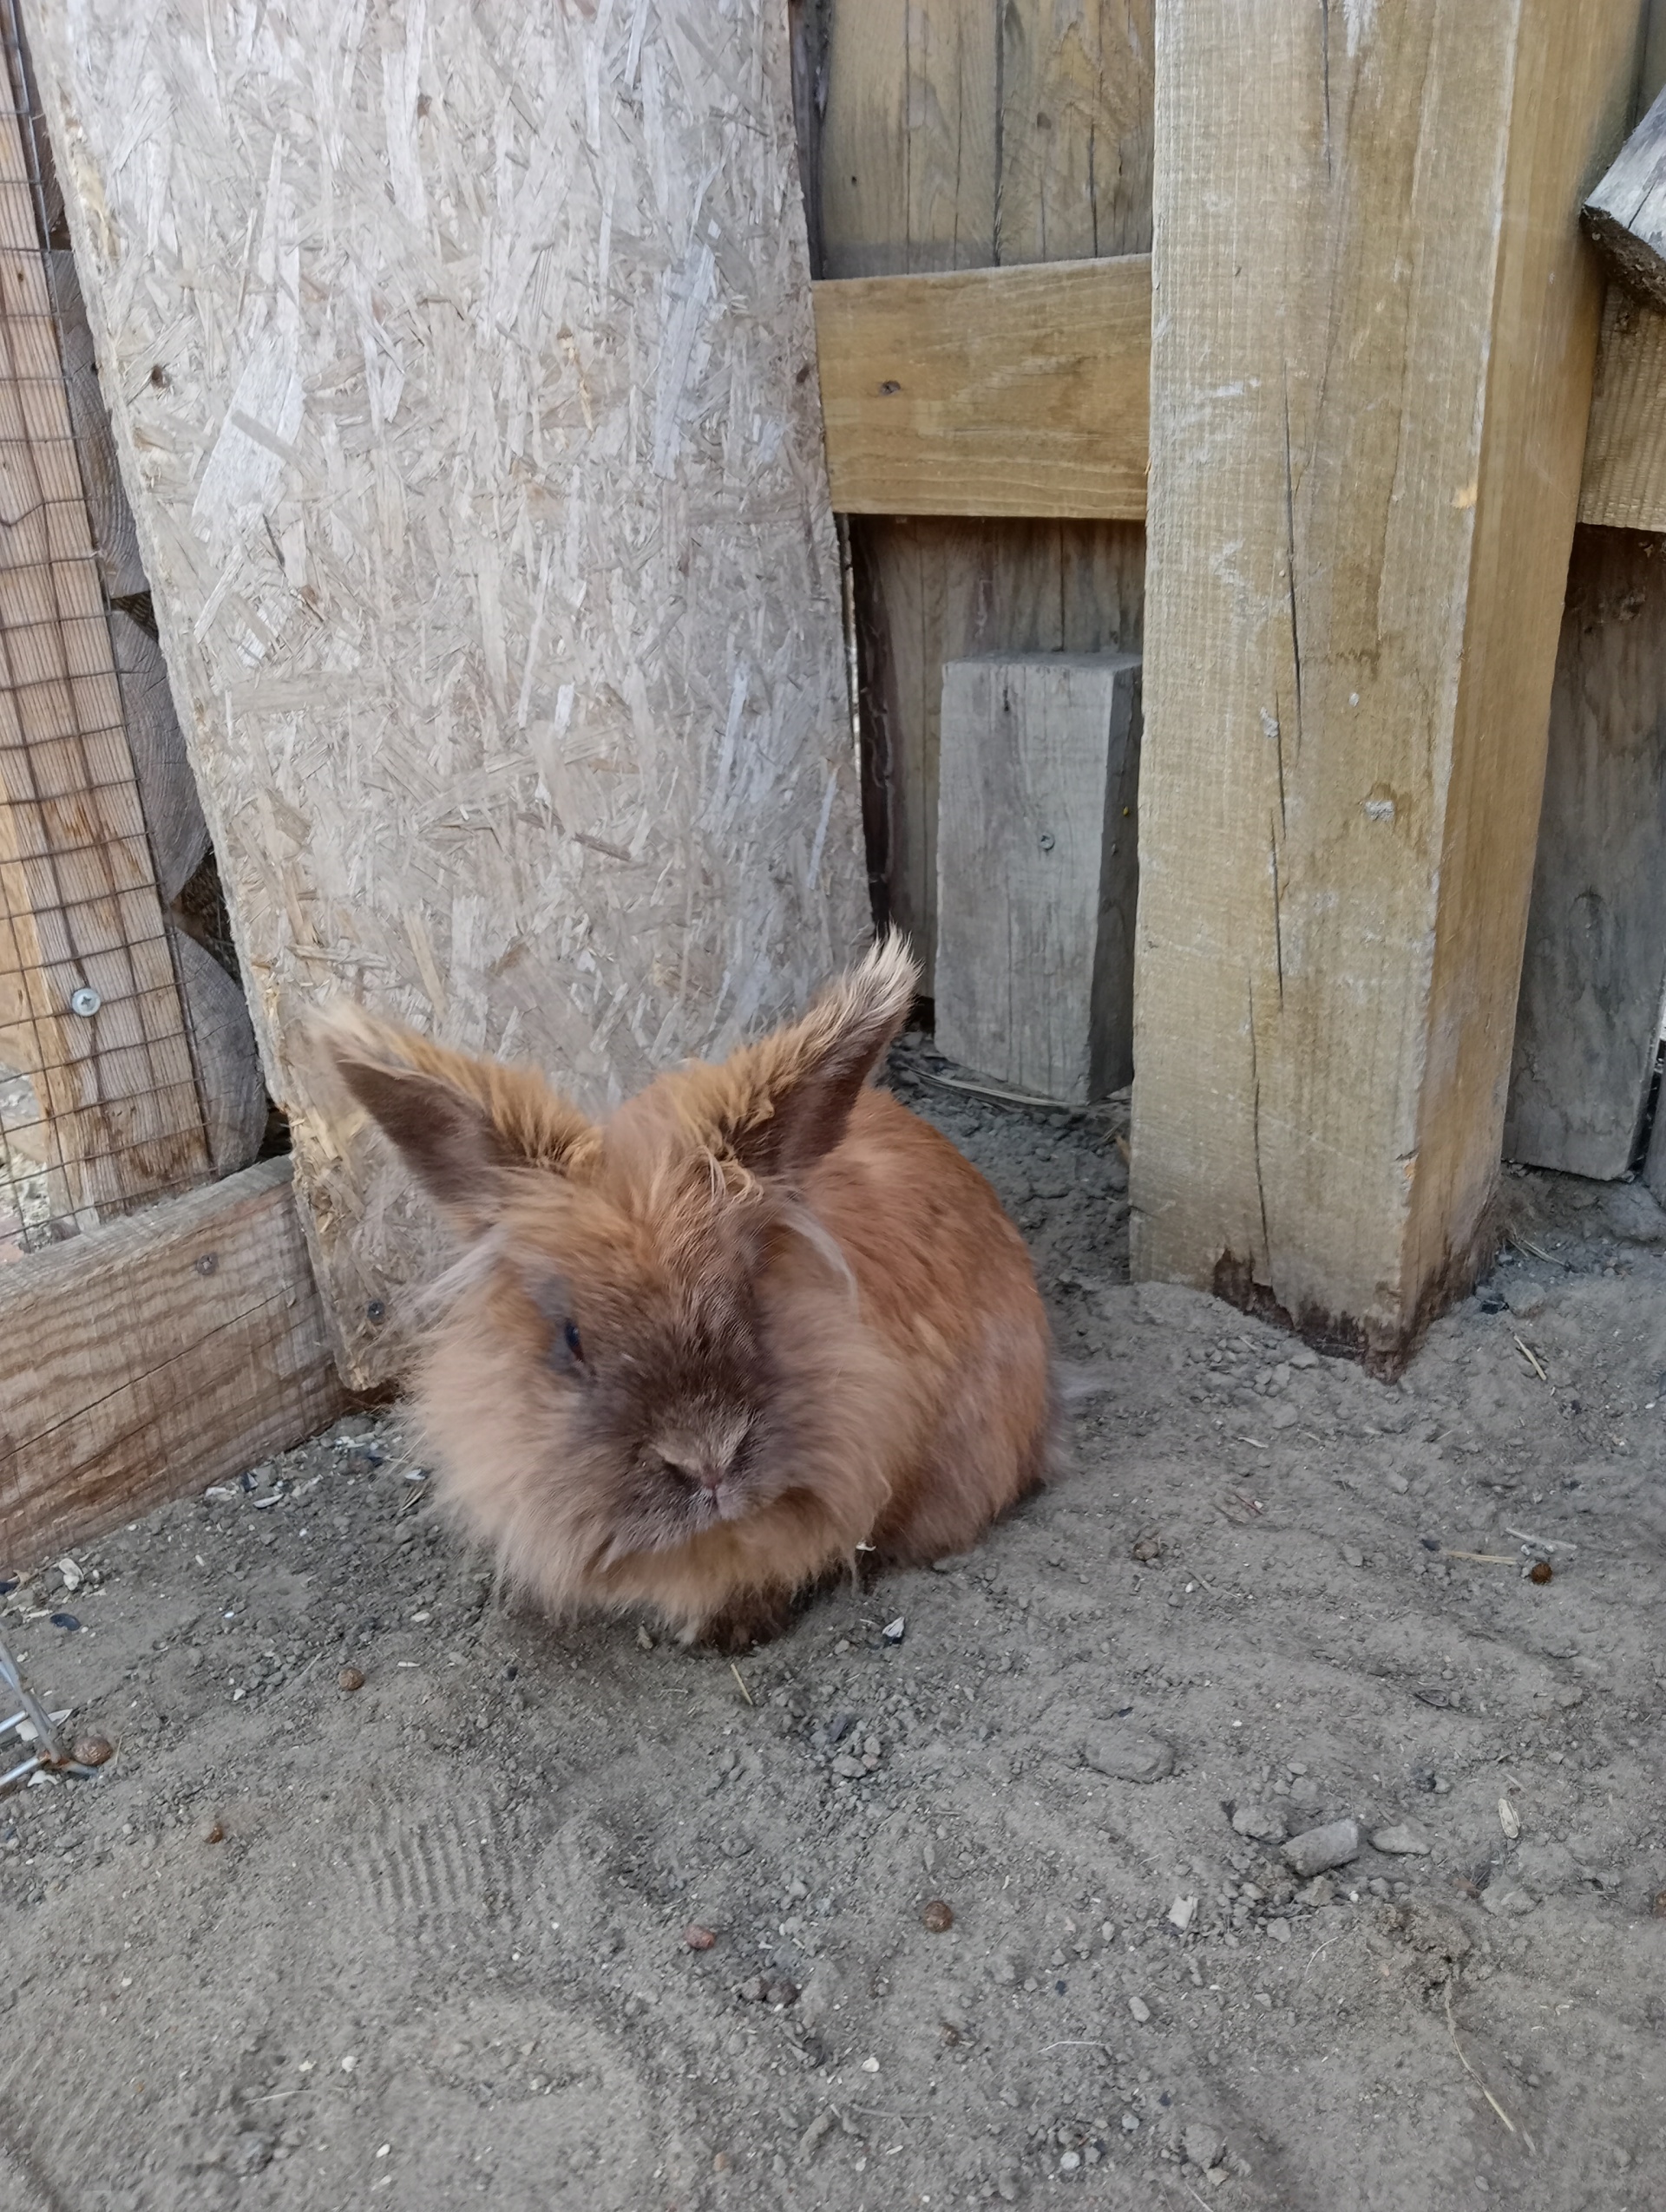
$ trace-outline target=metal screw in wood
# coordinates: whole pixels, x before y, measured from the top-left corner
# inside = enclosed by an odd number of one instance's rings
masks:
[[[50,1717],[25,1684],[17,1663],[3,1639],[0,1638],[0,1763],[20,1749],[26,1755],[0,1775],[0,1792],[27,1781],[38,1770],[64,1763],[66,1755]]]

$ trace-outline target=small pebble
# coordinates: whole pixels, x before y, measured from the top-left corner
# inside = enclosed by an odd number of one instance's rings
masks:
[[[1533,1584],[1542,1586],[1547,1584],[1552,1580],[1553,1571],[1549,1561],[1541,1560],[1535,1562],[1529,1570],[1527,1579]]]
[[[1355,1547],[1345,1544],[1341,1548],[1341,1554],[1345,1564],[1350,1567],[1356,1568],[1363,1567],[1364,1562],[1363,1554]]]
[[[720,2150],[713,2154],[712,2163],[713,2171],[725,2172],[731,2169],[732,2162],[728,2153]]]
[[[102,1736],[89,1736],[77,1739],[72,1750],[75,1762],[85,1766],[98,1767],[108,1762],[114,1755],[114,1746]]]
[[[338,1675],[338,1685],[342,1692],[349,1693],[356,1692],[364,1686],[365,1677],[360,1669],[351,1666],[341,1668]]]
[[[1372,1832],[1369,1839],[1373,1849],[1386,1855],[1428,1855],[1432,1846],[1420,1831],[1408,1823],[1396,1823]]]
[[[869,2073],[877,2073],[879,2070],[879,2061],[876,2056],[869,2056],[861,2062],[861,2070]]]
[[[894,1645],[901,1644],[906,1633],[906,1620],[900,1615],[884,1626],[882,1633],[886,1642]]]
[[[712,1948],[717,1940],[713,1931],[698,1925],[691,1925],[683,1931],[682,1941],[685,1947],[693,1952],[705,1952]]]
[[[1348,1817],[1304,1832],[1290,1839],[1282,1848],[1282,1857],[1297,1875],[1305,1878],[1348,1862],[1359,1855],[1361,1842],[1358,1823]]]
[[[217,1844],[225,1840],[225,1831],[221,1823],[216,1819],[205,1831],[203,1840],[207,1844]]]
[[[1652,1915],[1656,1918],[1666,1919],[1666,1890],[1663,1890],[1656,1894],[1652,1902]]]
[[[1081,2162],[1079,2155],[1073,2150],[1068,2150],[1063,2153],[1059,2160],[1060,2171],[1073,2172],[1079,2168]]]
[[[1283,1816],[1275,1810],[1251,1803],[1236,1806],[1232,1816],[1231,1825],[1236,1832],[1252,1840],[1272,1843],[1282,1842],[1288,1832]]]
[[[921,1915],[922,1924],[929,1932],[944,1934],[953,1927],[954,1915],[952,1909],[946,1901],[940,1899],[930,1900],[923,1908]]]
[[[1081,1755],[1086,1766],[1109,1779],[1147,1784],[1166,1778],[1175,1769],[1175,1755],[1172,1746],[1163,1739],[1123,1727],[1117,1721],[1093,1724],[1086,1733],[1081,1743]]]
[[[62,1630],[73,1632],[80,1629],[82,1625],[77,1617],[67,1612],[53,1612],[49,1617],[52,1624]]]
[[[1138,1996],[1131,1996],[1128,1999],[1128,2006],[1131,2015],[1137,2023],[1143,2025],[1148,2023],[1151,2017],[1150,2007]]]

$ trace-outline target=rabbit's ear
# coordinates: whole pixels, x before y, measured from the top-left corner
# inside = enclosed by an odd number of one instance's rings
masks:
[[[751,1173],[794,1180],[840,1142],[858,1094],[884,1050],[904,1024],[913,1002],[920,971],[904,938],[894,930],[877,944],[862,963],[824,991],[805,1016],[715,1068],[708,1110],[730,1152]]]
[[[339,1006],[320,1019],[313,1029],[317,1046],[351,1094],[383,1129],[430,1196],[465,1232],[478,1232],[492,1222],[508,1192],[510,1171],[532,1166],[562,1175],[578,1172],[597,1151],[600,1135],[588,1121],[533,1072],[456,1053],[352,1006]]]

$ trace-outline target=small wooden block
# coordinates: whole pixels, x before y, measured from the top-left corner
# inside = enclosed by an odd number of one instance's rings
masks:
[[[938,850],[937,1044],[948,1057],[1016,1091],[1081,1104],[1126,1083],[1131,1075],[1133,927],[1136,900],[1141,661],[1133,654],[1046,654],[948,661],[943,673]]]

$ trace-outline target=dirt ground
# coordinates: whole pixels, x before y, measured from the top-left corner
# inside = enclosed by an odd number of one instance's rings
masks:
[[[430,1520],[398,1417],[353,1417],[313,1444],[95,1544],[22,1579],[0,1604],[36,1691],[119,1748],[95,1781],[44,1783],[0,1802],[0,2208],[8,2212],[329,2211],[348,2206],[648,2212],[1044,2203],[1280,2212],[1644,2212],[1666,2199],[1666,1793],[1660,1770],[1666,1419],[1666,1219],[1638,1188],[1512,1175],[1518,1246],[1390,1388],[1197,1294],[1130,1286],[1117,1116],[1020,1113],[944,1089],[916,1039],[893,1078],[988,1172],[1032,1240],[1066,1356],[1108,1363],[1110,1390],[1074,1426],[1074,1466],[968,1557],[818,1604],[786,1639],[731,1666],[607,1623],[556,1631],[511,1604]],[[1345,1816],[1388,1843],[1309,1880],[1291,1872],[1279,1842]]]

